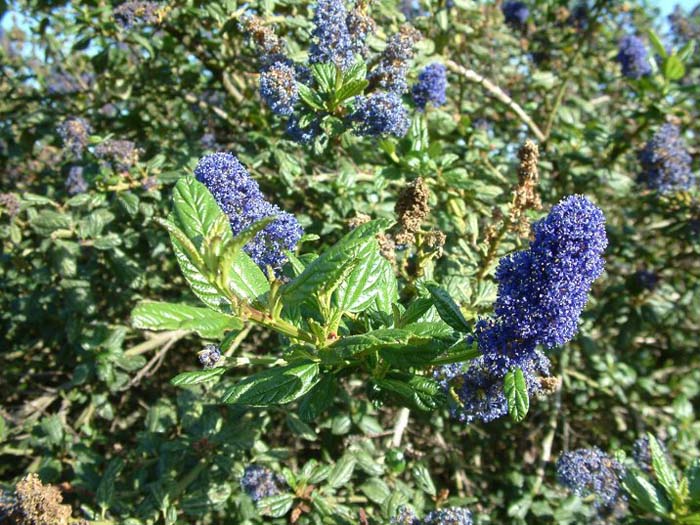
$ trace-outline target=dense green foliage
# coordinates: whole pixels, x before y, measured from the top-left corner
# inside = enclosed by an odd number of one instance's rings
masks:
[[[585,20],[571,19],[577,5],[563,0],[529,1],[530,15],[523,27],[506,25],[499,2],[378,0],[367,7],[377,26],[366,41],[374,57],[408,19],[423,34],[407,74],[411,85],[427,63],[445,63],[448,81],[446,105],[411,108],[406,136],[365,137],[340,122],[352,111],[353,97],[372,87],[362,71],[314,67],[317,90],[301,87],[305,114],[322,119],[318,138],[305,145],[290,141],[283,121],[262,102],[258,87],[261,57],[245,19],[251,11],[286,41],[289,58],[305,64],[315,4],[299,0],[167,2],[150,19],[120,24],[110,3],[23,1],[0,3],[0,360],[0,481],[7,492],[30,471],[60,489],[75,518],[103,524],[220,523],[385,524],[407,503],[424,516],[437,507],[469,507],[475,524],[568,524],[618,520],[622,523],[700,523],[700,425],[695,414],[700,408],[700,192],[697,186],[661,193],[640,184],[640,152],[665,122],[679,127],[697,171],[700,60],[694,46],[700,17],[678,16],[669,30],[645,2],[591,0]],[[605,273],[595,281],[575,340],[548,353],[552,367],[546,391],[529,397],[521,369],[512,369],[504,380],[510,416],[488,423],[462,423],[450,417],[447,397],[432,374],[439,366],[471,359],[480,353],[470,336],[477,320],[491,316],[498,291],[495,273],[499,258],[528,246],[529,227],[566,196],[585,194],[606,216]],[[265,222],[235,237],[210,192],[191,176],[199,158],[213,151],[234,152],[273,204],[296,216],[306,233],[279,277],[256,266],[241,248]],[[621,483],[631,496],[611,516],[557,484],[555,461],[563,451],[596,446],[629,465],[622,452],[651,431],[653,466],[648,473],[630,468]],[[636,80],[625,77],[616,58],[621,37],[637,33],[648,47],[652,73]],[[428,196],[426,211],[404,250],[390,244],[404,233],[397,201],[417,186]],[[254,502],[241,486],[244,469],[254,463],[278,473],[279,494]],[[84,148],[72,148],[58,128],[73,116],[89,123]],[[527,138],[539,145],[539,162],[526,185],[518,154]],[[197,355],[209,344],[218,345],[225,357],[218,367],[202,369]],[[125,139],[138,147],[118,160],[105,146]],[[85,189],[65,185],[80,166]]]

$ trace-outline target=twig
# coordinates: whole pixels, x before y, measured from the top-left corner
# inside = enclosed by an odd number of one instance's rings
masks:
[[[402,436],[407,426],[409,420],[410,410],[404,407],[400,409],[397,420],[394,427],[392,438],[392,446],[397,449],[401,444]]]
[[[160,333],[155,335],[146,341],[129,349],[124,352],[124,355],[129,357],[142,354],[159,347],[167,343],[171,340],[177,341],[187,335],[190,332],[183,330],[174,330]]]
[[[544,134],[524,110],[508,95],[499,87],[486,78],[474,71],[466,68],[450,60],[444,62],[448,69],[469,81],[480,85],[498,100],[510,108],[519,118],[522,122],[526,124],[539,140],[543,142],[547,139]]]

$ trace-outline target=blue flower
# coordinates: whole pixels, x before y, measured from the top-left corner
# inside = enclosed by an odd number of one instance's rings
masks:
[[[413,86],[412,93],[415,106],[421,109],[425,108],[428,102],[432,103],[435,107],[445,104],[447,83],[446,69],[444,65],[438,63],[434,63],[425,67],[419,75],[417,83]]]
[[[629,78],[636,79],[649,75],[652,70],[648,58],[648,53],[643,41],[638,37],[631,35],[627,35],[622,38],[619,43],[619,49],[617,59],[621,65],[623,75]]]
[[[79,166],[72,166],[69,170],[69,174],[65,181],[66,192],[70,195],[74,195],[82,193],[88,190],[88,185],[83,176],[83,168]]]
[[[216,366],[221,359],[221,352],[219,347],[213,344],[207,344],[198,354],[198,359],[201,365],[206,369],[212,368]]]
[[[638,182],[650,189],[664,193],[690,189],[695,183],[695,177],[691,170],[691,163],[692,159],[681,136],[678,127],[672,124],[668,123],[662,126],[647,143],[639,154],[639,159],[642,166],[642,171],[638,177]]]
[[[313,21],[314,27],[312,34],[314,40],[310,49],[309,58],[310,64],[331,62],[343,70],[347,70],[352,64],[354,60],[352,39],[347,24],[348,13],[342,0],[318,0],[315,6]]]
[[[529,10],[523,2],[517,1],[507,1],[502,6],[502,10],[506,24],[517,29],[522,28],[525,24],[529,16]]]
[[[66,148],[73,153],[76,157],[81,158],[84,151],[88,144],[89,138],[91,131],[91,127],[85,119],[78,117],[67,117],[58,128],[58,132],[62,139]]]
[[[95,156],[102,160],[106,166],[110,166],[114,171],[123,172],[127,171],[138,161],[139,155],[139,151],[135,144],[131,141],[125,140],[114,140],[110,139],[98,145],[95,149]]]
[[[450,412],[452,417],[464,423],[471,423],[475,421],[486,423],[507,415],[508,411],[508,406],[504,391],[504,377],[509,368],[500,366],[494,367],[482,357],[470,362],[465,372],[462,364],[446,365],[436,371],[435,376],[450,401]],[[522,368],[529,394],[533,395],[541,391],[539,377],[549,374],[549,361],[543,354],[534,351],[529,360],[522,360],[517,364]]]
[[[321,129],[317,119],[313,119],[307,124],[302,125],[302,119],[297,115],[292,115],[287,122],[286,127],[286,132],[290,139],[301,144],[310,144],[315,138],[321,134]]]
[[[367,36],[375,31],[376,25],[373,19],[367,12],[367,3],[363,0],[358,0],[353,8],[348,15],[346,21],[351,40],[353,52],[364,57],[368,51],[366,43]]]
[[[429,513],[425,518],[423,522],[426,525],[472,525],[472,518],[471,513],[467,508],[453,507],[436,510]]]
[[[227,153],[215,153],[202,158],[195,169],[195,177],[209,189],[222,211],[228,216],[233,234],[237,235],[261,219],[272,216],[277,217],[254,237],[244,248],[251,257],[263,270],[269,266],[278,271],[286,260],[285,250],[293,250],[304,232],[294,216],[281,210],[277,206],[266,201],[257,184],[236,157]]]
[[[597,448],[590,449],[580,449],[563,453],[557,462],[556,469],[559,482],[579,496],[584,497],[595,494],[596,500],[596,506],[612,507],[621,498],[620,480],[624,474],[624,467],[618,462]]]
[[[241,488],[253,501],[257,502],[264,498],[280,494],[281,488],[286,484],[282,477],[266,467],[259,465],[252,464],[247,466],[241,479]]]
[[[409,507],[404,505],[399,508],[397,513],[390,521],[390,525],[419,525],[420,521],[413,510]]]
[[[565,344],[577,333],[579,317],[586,303],[593,281],[599,277],[604,267],[602,255],[607,245],[604,216],[601,210],[583,196],[570,196],[554,206],[547,217],[537,222],[533,227],[534,239],[527,250],[514,253],[501,259],[495,275],[498,285],[498,297],[494,306],[495,315],[490,321],[482,321],[477,325],[476,336],[480,349],[491,366],[512,367],[530,359],[538,344],[548,349]]]
[[[380,87],[386,90],[401,94],[405,93],[408,89],[406,78],[409,63],[413,58],[415,45],[422,37],[421,33],[410,25],[405,23],[398,32],[390,37],[384,50],[380,56],[378,65],[367,77],[372,81],[377,82]]]
[[[119,5],[114,11],[114,18],[118,25],[125,29],[128,29],[139,23],[146,24],[155,24],[159,22],[160,18],[160,7],[157,2],[143,1],[132,1],[130,0]]]
[[[652,458],[649,442],[650,442],[649,437],[646,435],[639,438],[633,443],[632,456],[634,461],[639,468],[644,472],[651,473],[653,469]],[[667,454],[665,446],[657,438],[657,441],[663,453]]]
[[[260,95],[273,112],[279,115],[288,116],[292,114],[294,106],[298,100],[298,93],[295,76],[295,68],[288,63],[280,61],[264,68],[261,73],[259,87]]]
[[[410,124],[408,112],[399,95],[393,92],[375,92],[368,96],[356,98],[356,108],[350,119],[355,122],[357,134],[364,136],[376,136],[393,135],[397,137],[405,136]]]

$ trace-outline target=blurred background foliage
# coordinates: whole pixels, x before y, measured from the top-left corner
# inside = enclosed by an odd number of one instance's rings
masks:
[[[98,523],[386,523],[402,503],[469,505],[476,523],[589,523],[595,511],[556,485],[553,463],[561,451],[584,446],[627,449],[642,432],[653,430],[681,466],[697,455],[700,309],[700,205],[696,188],[661,196],[638,185],[639,151],[665,121],[681,128],[697,170],[699,57],[691,50],[669,61],[650,42],[649,29],[655,29],[669,55],[699,35],[699,12],[676,11],[666,22],[644,1],[590,0],[579,19],[579,4],[558,0],[531,1],[528,20],[518,28],[506,24],[499,3],[464,0],[376,0],[370,8],[378,29],[368,38],[371,50],[382,50],[387,37],[408,21],[423,33],[410,78],[429,62],[448,62],[448,104],[416,115],[410,133],[401,140],[340,136],[321,149],[292,143],[258,94],[259,57],[240,24],[245,13],[256,12],[286,39],[291,56],[302,56],[310,38],[312,4],[299,0],[172,1],[125,27],[116,5],[103,2],[22,1],[1,3],[0,64],[0,336],[1,340],[0,475],[6,489],[27,472],[37,472],[44,482],[58,485],[75,515]],[[517,178],[517,149],[527,137],[540,144],[540,195],[545,211],[567,194],[585,193],[605,211],[610,242],[605,275],[596,282],[579,337],[552,356],[562,388],[535,402],[525,423],[457,424],[444,413],[412,414],[400,443],[392,436],[398,410],[371,404],[360,381],[347,380],[324,420],[311,425],[283,410],[249,410],[213,405],[205,387],[180,390],[167,382],[175,373],[198,367],[199,338],[179,330],[145,336],[130,326],[129,312],[141,298],[192,301],[163,232],[152,220],[167,214],[171,184],[208,151],[233,151],[274,201],[300,219],[315,249],[334,243],[358,213],[392,218],[397,195],[407,182],[423,177],[431,190],[431,225],[447,235],[444,252],[429,271],[458,299],[470,319],[488,313],[496,294],[492,274],[497,258],[524,243],[528,236],[508,231],[493,254],[487,240],[507,212]],[[263,464],[284,475],[292,491],[264,519],[239,484],[245,465]],[[637,81],[624,77],[616,60],[619,39],[626,34],[640,34],[655,61],[653,74]],[[484,76],[516,102],[540,129],[539,140],[512,109],[458,71],[460,66]],[[254,359],[277,345],[265,329],[245,327],[246,342],[235,347],[236,357]],[[74,116],[89,124],[89,143],[78,153],[62,139],[58,127]],[[104,145],[129,140],[134,148],[126,166],[111,161]]]

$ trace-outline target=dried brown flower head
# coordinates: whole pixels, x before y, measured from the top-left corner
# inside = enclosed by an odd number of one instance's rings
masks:
[[[419,231],[422,223],[429,213],[429,190],[423,179],[419,177],[414,181],[408,184],[401,193],[398,198],[395,207],[395,211],[398,217],[399,232],[394,236],[397,244],[408,244],[414,241],[415,233]]]

